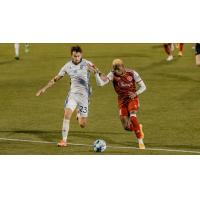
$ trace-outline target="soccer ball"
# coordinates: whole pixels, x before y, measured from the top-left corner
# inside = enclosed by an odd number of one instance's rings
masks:
[[[97,152],[102,152],[106,150],[106,142],[105,141],[101,139],[98,139],[94,142],[93,147],[94,151]]]

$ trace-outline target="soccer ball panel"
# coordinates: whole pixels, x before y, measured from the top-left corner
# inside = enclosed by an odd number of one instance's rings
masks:
[[[106,150],[106,142],[103,140],[99,139],[95,141],[93,145],[93,148],[95,152],[102,152]]]

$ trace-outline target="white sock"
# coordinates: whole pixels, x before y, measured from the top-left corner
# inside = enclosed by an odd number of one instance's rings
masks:
[[[69,127],[70,120],[66,119],[63,119],[62,135],[64,141],[66,142],[67,140],[68,135]]]
[[[15,51],[15,56],[18,57],[19,57],[19,52],[20,44],[19,43],[15,43],[14,45]]]
[[[29,44],[27,43],[25,43],[25,53],[28,53],[29,51]]]
[[[140,144],[144,144],[143,141],[143,139],[138,139],[138,143]]]

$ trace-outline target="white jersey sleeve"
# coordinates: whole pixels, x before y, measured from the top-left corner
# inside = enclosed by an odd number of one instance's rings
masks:
[[[92,62],[85,59],[86,63],[92,66],[94,65]]]
[[[114,76],[112,71],[107,74],[107,79],[108,77],[109,81],[113,81],[113,78]]]
[[[142,80],[139,74],[135,71],[133,71],[134,77],[135,82],[137,83],[141,81],[142,81]]]
[[[60,70],[58,74],[60,76],[65,76],[63,75],[68,74],[71,64],[71,62],[69,62],[65,64]]]
[[[143,93],[146,89],[146,85],[145,84],[138,73],[135,71],[133,71],[134,77],[135,82],[137,83],[139,87],[137,91],[136,92],[137,95],[139,95]]]
[[[62,76],[63,77],[67,72],[67,66],[69,65],[65,64],[60,70],[58,74],[58,76]]]

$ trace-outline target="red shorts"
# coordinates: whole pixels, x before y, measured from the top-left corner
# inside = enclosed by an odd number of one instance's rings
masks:
[[[119,101],[118,103],[119,109],[119,115],[122,116],[129,116],[131,111],[137,112],[139,108],[139,100],[140,99],[136,98],[134,99],[133,99],[127,102],[123,102]]]

